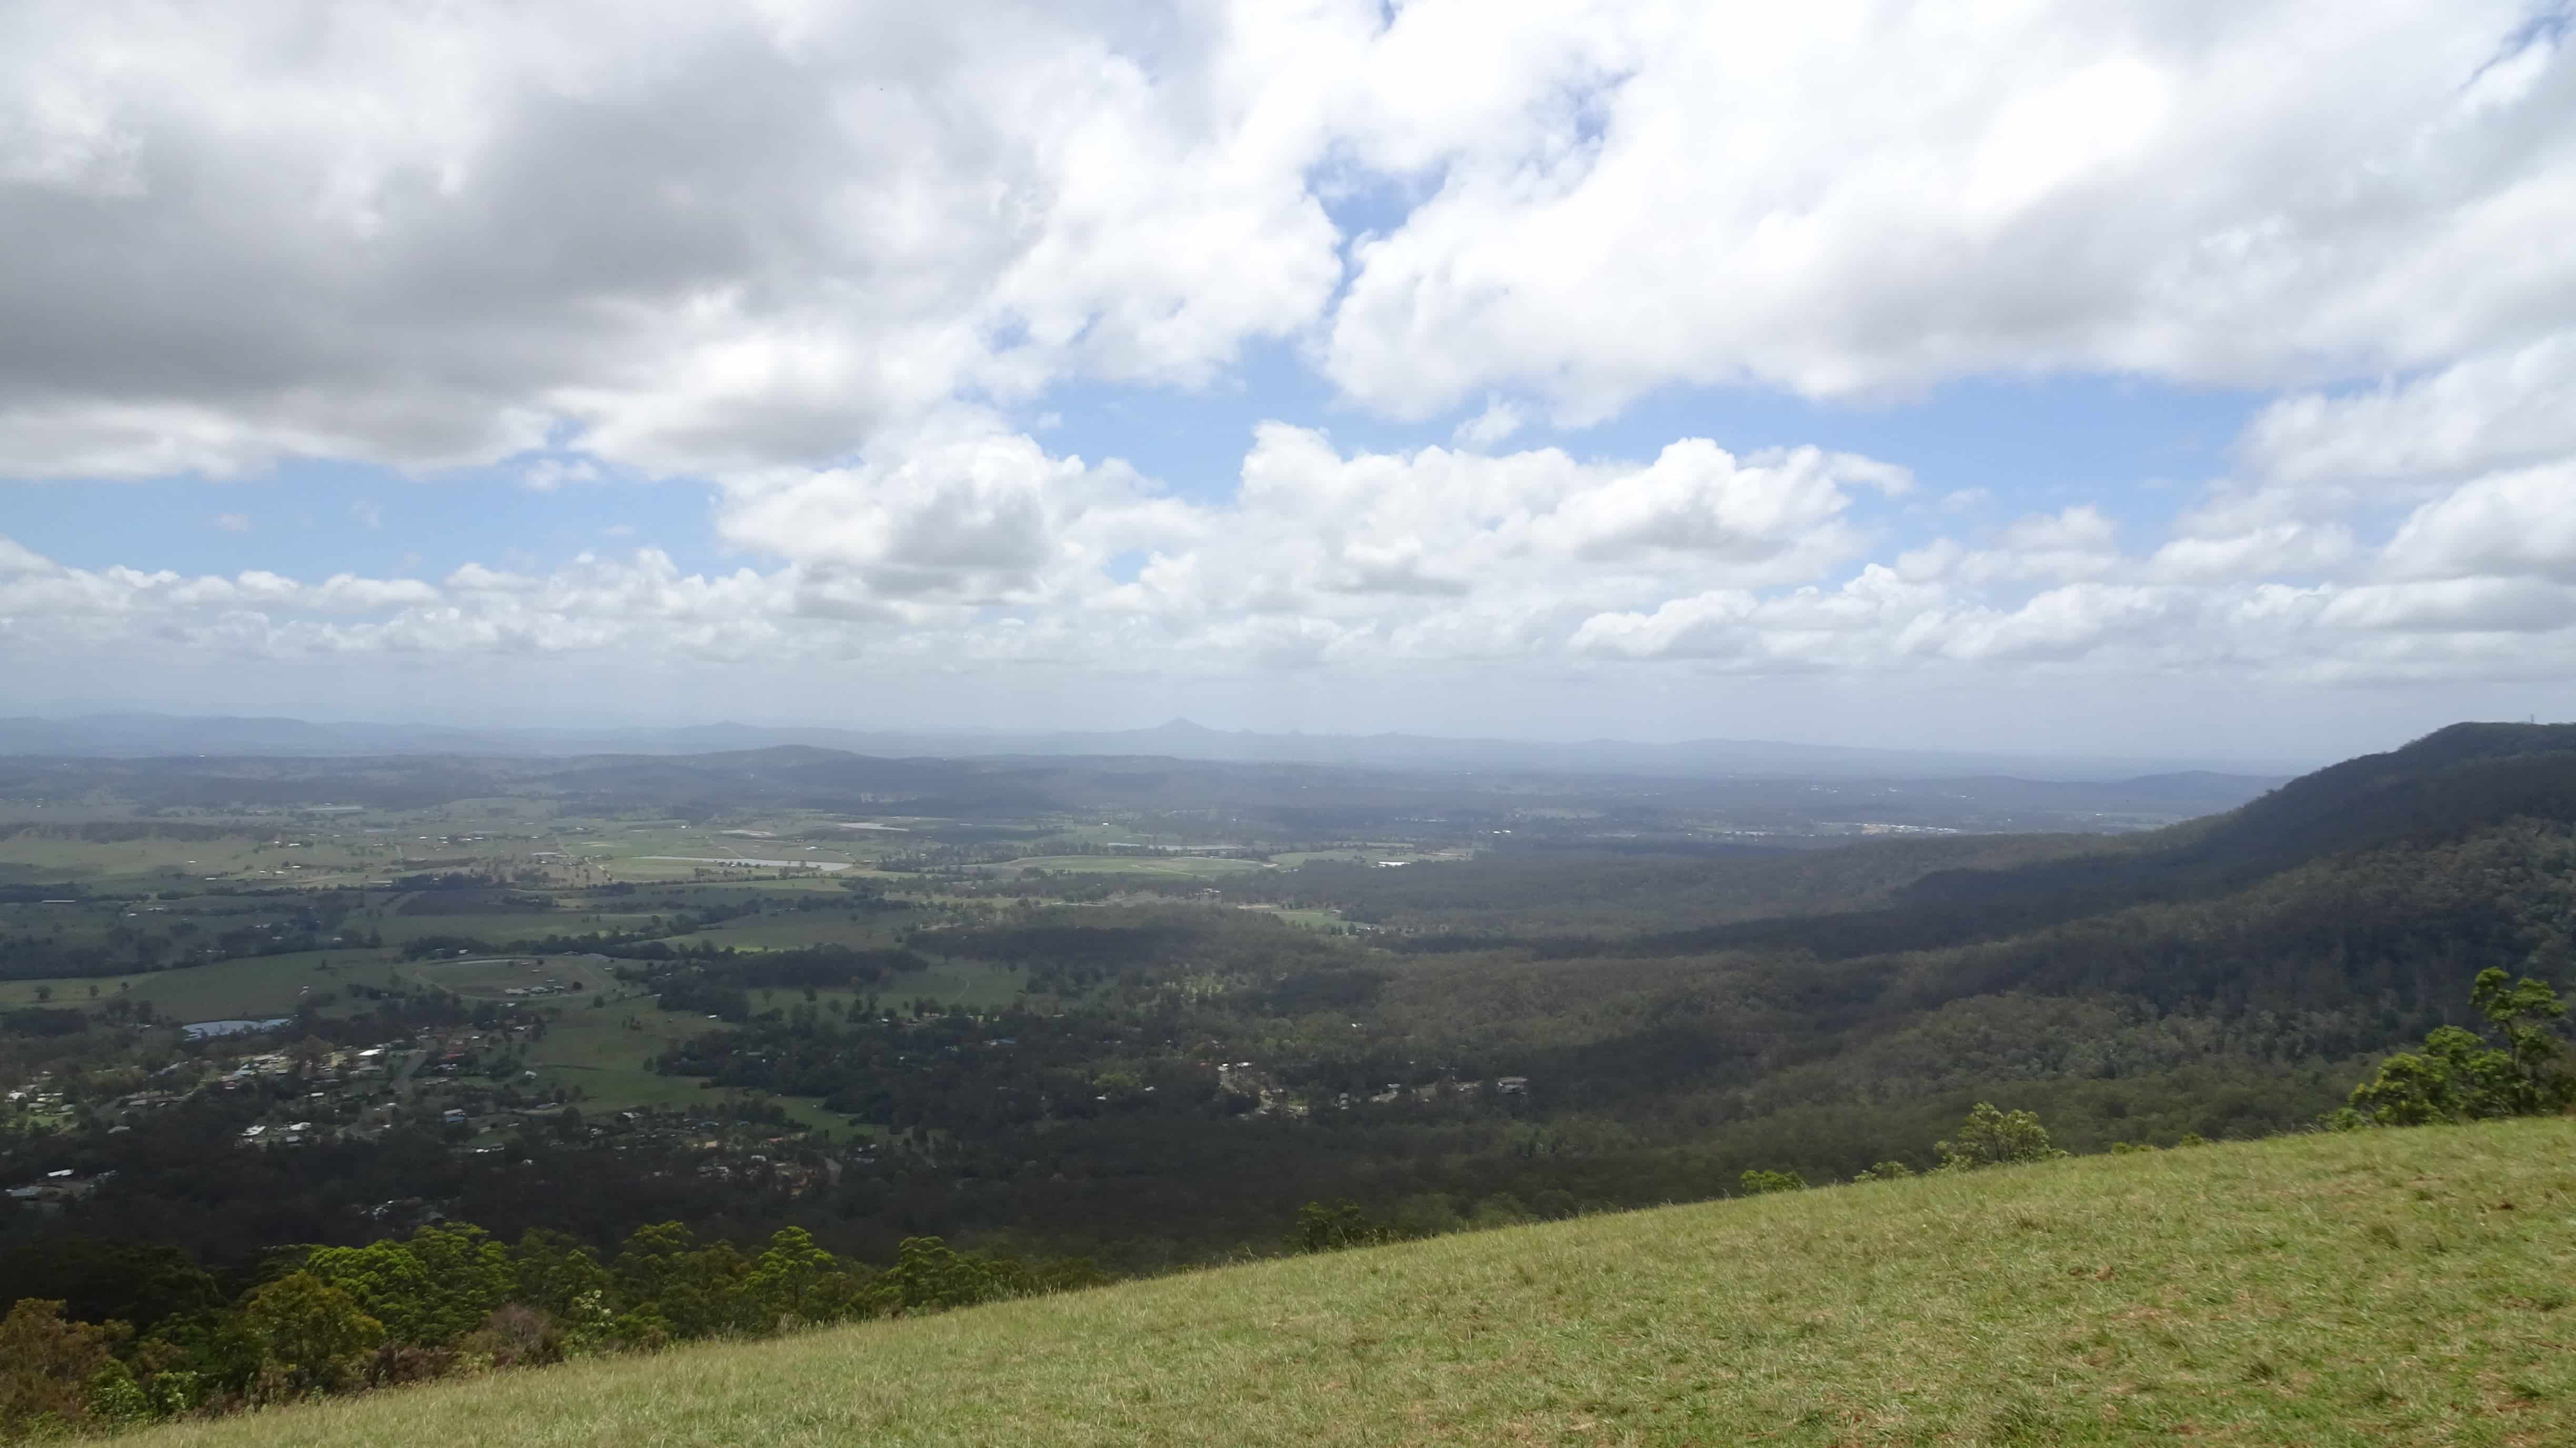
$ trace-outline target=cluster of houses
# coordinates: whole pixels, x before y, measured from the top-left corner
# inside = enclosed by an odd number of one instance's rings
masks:
[[[100,1182],[115,1173],[105,1172],[93,1177],[81,1177],[73,1169],[60,1169],[47,1173],[35,1182],[5,1189],[0,1195],[13,1205],[47,1213],[58,1212],[66,1205],[86,1197],[95,1190]]]
[[[1338,1092],[1334,1099],[1334,1109],[1347,1110],[1358,1104],[1389,1105],[1407,1101],[1433,1103],[1444,1097],[1476,1097],[1490,1090],[1494,1097],[1527,1096],[1530,1082],[1527,1076],[1509,1075],[1490,1080],[1449,1078],[1414,1087],[1391,1081],[1380,1091],[1362,1096]],[[1253,1114],[1304,1117],[1310,1112],[1310,1104],[1256,1069],[1251,1061],[1215,1062],[1220,1089],[1256,1098]]]

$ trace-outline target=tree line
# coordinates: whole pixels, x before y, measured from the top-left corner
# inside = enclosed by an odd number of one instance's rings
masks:
[[[753,1252],[723,1240],[701,1241],[679,1221],[639,1227],[606,1259],[564,1233],[532,1228],[511,1246],[470,1224],[439,1222],[362,1246],[305,1246],[273,1250],[236,1286],[170,1247],[81,1239],[21,1249],[0,1260],[0,1294],[15,1300],[0,1324],[0,1439],[33,1438],[183,1416],[209,1416],[290,1401],[711,1338],[755,1338],[865,1318],[911,1314],[1095,1285],[1108,1279],[1088,1262],[955,1251],[938,1237],[909,1237],[884,1269],[824,1249],[801,1227],[780,1228]]]

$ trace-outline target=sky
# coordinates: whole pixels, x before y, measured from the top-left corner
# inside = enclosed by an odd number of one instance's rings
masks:
[[[2390,745],[2455,719],[2576,715],[2576,68],[2566,8],[2496,0],[2176,0],[2158,5],[1567,0],[579,3],[17,0],[0,29],[0,712],[154,711],[527,725],[756,721],[872,727],[1129,728],[1181,715],[1214,727],[1575,739],[1775,738],[1862,745],[2319,760]]]

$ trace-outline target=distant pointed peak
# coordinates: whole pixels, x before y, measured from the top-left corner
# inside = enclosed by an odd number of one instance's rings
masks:
[[[1170,734],[1211,734],[1219,732],[1183,717],[1176,716],[1152,732]]]

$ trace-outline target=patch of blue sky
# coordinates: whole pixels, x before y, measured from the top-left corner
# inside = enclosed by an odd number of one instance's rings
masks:
[[[362,464],[291,459],[261,473],[212,484],[193,476],[117,482],[16,484],[2,533],[61,564],[94,569],[119,564],[197,574],[234,574],[259,568],[298,578],[317,578],[316,560],[328,560],[328,570],[377,577],[439,577],[468,562],[511,571],[547,571],[585,552],[623,556],[644,545],[664,549],[686,572],[741,566],[709,526],[711,487],[684,482],[567,481],[545,491],[526,485],[524,462],[417,478]]]
[[[1346,452],[1405,450],[1448,441],[1450,427],[1393,422],[1342,401],[1332,387],[1307,367],[1291,343],[1269,342],[1252,346],[1225,377],[1201,389],[1153,388],[1082,382],[1059,384],[1013,413],[1051,453],[1097,461],[1117,457],[1169,487],[1176,496],[1218,503],[1234,496],[1256,427],[1267,420],[1320,429]]]

